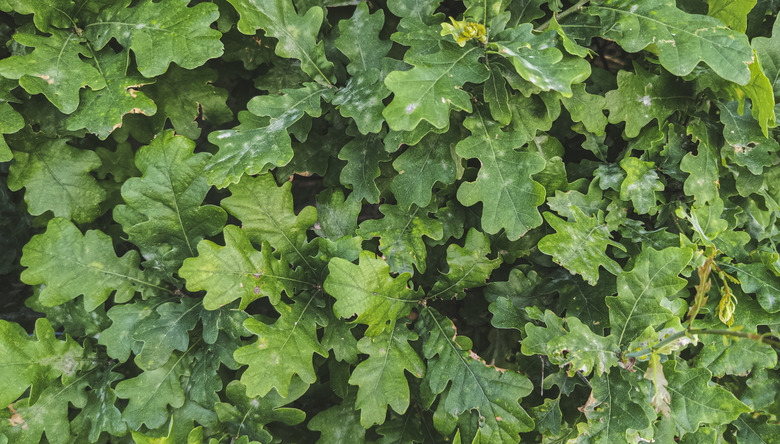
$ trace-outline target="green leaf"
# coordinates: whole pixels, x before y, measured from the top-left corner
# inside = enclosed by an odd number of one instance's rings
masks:
[[[328,98],[331,93],[326,87],[313,83],[308,83],[297,89],[284,89],[282,95],[255,96],[247,105],[248,113],[238,113],[242,124],[233,129],[216,131],[209,134],[209,141],[219,146],[219,150],[210,160],[206,168],[209,183],[220,188],[239,182],[243,174],[254,175],[265,171],[272,166],[284,166],[292,160],[293,154],[288,128],[307,114],[316,118],[321,115],[320,97]],[[268,116],[259,119],[255,116]]]
[[[746,32],[748,13],[753,9],[757,2],[756,0],[708,0],[708,10],[707,15],[717,18],[732,30],[742,33]]]
[[[758,59],[756,50],[754,50],[755,57],[753,63],[749,64],[751,75],[750,81],[744,85],[730,84],[733,94],[738,101],[739,105],[738,112],[743,113],[744,101],[746,97],[751,100],[752,114],[755,120],[757,120],[764,136],[768,136],[768,127],[776,127],[775,103],[772,84],[768,77],[764,74],[760,59]]]
[[[231,196],[222,200],[221,205],[232,215],[242,221],[244,231],[249,239],[258,245],[267,242],[279,253],[287,257],[291,264],[302,264],[312,269],[308,261],[306,252],[307,240],[307,229],[317,221],[316,209],[309,205],[295,215],[290,181],[278,188],[272,175],[266,174],[255,177],[248,177],[230,187]]]
[[[174,65],[169,68],[165,74],[158,77],[154,83],[143,88],[143,92],[157,104],[157,112],[151,120],[157,128],[163,128],[166,121],[170,121],[177,134],[196,140],[201,134],[197,119],[201,119],[216,126],[233,120],[233,112],[226,105],[228,94],[226,90],[212,85],[218,78],[216,70],[205,67],[188,70]]]
[[[65,114],[70,114],[79,106],[79,90],[87,85],[94,90],[100,90],[106,86],[104,78],[94,66],[82,58],[93,56],[86,45],[82,45],[84,39],[70,32],[52,30],[48,37],[20,32],[14,34],[14,40],[23,46],[36,48],[28,55],[13,55],[0,61],[0,75],[7,78],[19,80],[19,85],[31,94],[43,93],[49,101]]]
[[[356,8],[351,18],[340,20],[338,24],[339,37],[335,39],[335,45],[341,52],[349,58],[350,62],[347,66],[347,71],[354,76],[361,72],[365,72],[373,69],[382,70],[382,60],[391,48],[392,42],[380,40],[379,35],[385,22],[384,11],[380,9],[371,15],[367,3],[359,3]]]
[[[340,183],[353,187],[349,199],[355,201],[360,201],[365,198],[370,203],[379,203],[380,192],[374,180],[381,175],[379,163],[389,160],[387,152],[382,147],[381,142],[375,135],[359,136],[344,145],[339,152],[338,158],[347,161],[347,165],[341,170]]]
[[[626,137],[632,138],[637,136],[642,128],[655,118],[660,129],[667,118],[676,111],[685,109],[690,102],[689,98],[691,93],[689,88],[676,78],[666,74],[654,75],[635,64],[635,73],[623,70],[619,72],[617,77],[618,89],[610,91],[605,95],[606,101],[606,108],[609,112],[609,123],[626,122],[625,131]]]
[[[692,432],[697,430],[701,424],[707,424],[716,425],[727,424],[734,420],[741,414],[750,410],[747,406],[738,400],[729,391],[718,385],[710,384],[712,374],[707,368],[686,368],[678,365],[675,360],[669,360],[664,363],[664,373],[668,381],[668,387],[671,397],[671,417],[681,431]]]
[[[762,308],[770,313],[777,313],[780,309],[780,278],[768,270],[763,264],[757,263],[751,264],[741,264],[736,266],[742,289],[745,293],[755,293],[758,301]]]
[[[302,16],[298,15],[290,0],[274,0],[264,1],[259,3],[253,0],[227,0],[239,13],[241,18],[238,22],[238,30],[245,34],[254,35],[257,28],[263,28],[267,36],[273,37],[279,40],[276,46],[275,53],[281,57],[297,59],[301,61],[301,69],[317,82],[329,85],[333,79],[332,73],[333,64],[327,60],[322,42],[317,43],[317,34],[323,22],[323,10],[319,7],[312,7]]]
[[[714,335],[700,337],[703,347],[695,360],[696,367],[706,368],[716,376],[721,377],[727,374],[746,376],[762,368],[774,368],[777,363],[777,353],[769,347],[756,341],[743,339],[725,342],[723,338]],[[718,329],[724,325],[719,322],[713,322],[709,328]],[[736,311],[742,311],[742,306],[738,305]]]
[[[227,217],[225,211],[213,205],[201,205],[210,188],[202,172],[210,155],[206,153],[193,153],[196,144],[187,138],[174,135],[173,131],[166,131],[155,138],[149,145],[141,147],[135,155],[135,164],[144,176],[128,179],[123,185],[121,191],[126,205],[117,205],[114,210],[114,218],[129,236],[129,240],[137,246],[150,265],[169,274],[179,269],[184,259],[195,256],[196,246],[200,240],[218,233],[224,225]]]
[[[738,165],[747,167],[750,172],[755,175],[761,175],[764,167],[772,165],[771,154],[780,150],[780,145],[776,140],[764,136],[758,122],[750,115],[750,106],[746,104],[743,115],[738,114],[738,105],[736,101],[727,103],[717,103],[721,113],[721,120],[724,124],[723,135],[728,145],[723,150],[724,157],[732,157]]]
[[[780,40],[780,22],[775,21],[772,31],[772,38],[762,37],[756,37],[751,42],[752,46],[755,50],[756,57],[764,73],[770,82],[776,97],[780,95],[780,47],[777,45]]]
[[[538,35],[533,33],[533,25],[529,23],[523,23],[517,27],[509,29],[499,34],[495,38],[496,42],[491,42],[488,47],[496,45],[496,53],[508,59],[522,78],[544,91],[555,90],[567,97],[572,95],[572,84],[585,80],[590,74],[590,66],[583,58],[565,55],[555,46],[557,33],[551,30]]]
[[[237,363],[249,365],[241,377],[241,381],[247,388],[246,393],[248,397],[264,396],[274,388],[284,398],[289,396],[293,376],[297,375],[304,383],[310,384],[316,381],[317,377],[312,361],[314,352],[327,358],[327,350],[319,343],[317,335],[317,325],[325,326],[325,316],[318,302],[312,294],[307,297],[299,297],[293,305],[281,303],[274,306],[281,316],[272,324],[266,324],[252,317],[244,321],[244,327],[252,334],[258,337],[257,341],[236,350],[234,356]]]
[[[294,379],[287,397],[283,399],[275,390],[265,396],[251,398],[246,395],[246,387],[238,381],[231,381],[227,386],[225,392],[230,403],[220,402],[213,405],[221,423],[225,424],[233,437],[248,436],[251,440],[270,443],[273,437],[265,427],[270,422],[280,422],[290,425],[302,423],[306,416],[304,412],[296,408],[284,406],[294,401],[304,394],[309,386],[298,379]]]
[[[188,370],[185,358],[187,354],[174,353],[165,364],[151,371],[145,371],[136,377],[120,381],[115,388],[116,397],[130,400],[123,411],[122,416],[130,428],[136,430],[143,424],[150,428],[157,428],[166,423],[169,415],[167,407],[178,408],[183,406],[185,402],[185,394],[180,380]]]
[[[187,289],[191,291],[207,291],[203,302],[205,309],[214,310],[227,304],[241,297],[240,307],[244,308],[253,301],[264,296],[269,298],[272,305],[279,304],[283,292],[290,296],[294,294],[293,284],[296,280],[285,261],[274,258],[269,245],[261,251],[255,250],[244,231],[234,225],[227,225],[224,230],[225,246],[221,247],[207,240],[201,241],[198,245],[198,257],[186,259],[178,274],[187,281]]]
[[[25,125],[24,118],[8,103],[0,99],[0,134],[12,134],[22,129]],[[4,137],[0,136],[0,162],[9,161],[14,157]],[[15,82],[4,79],[0,79],[0,83],[4,86],[8,85],[9,90],[14,88]]]
[[[733,423],[738,430],[736,438],[739,442],[767,444],[780,439],[780,425],[767,421],[767,417],[753,417],[748,414],[743,414]]]
[[[547,328],[538,327],[531,323],[526,324],[525,329],[527,336],[522,345],[522,353],[529,356],[536,354],[546,354],[553,364],[569,367],[567,371],[569,376],[574,376],[577,371],[586,376],[593,370],[598,375],[609,372],[610,368],[618,364],[617,355],[621,351],[613,336],[603,337],[594,333],[576,317],[567,317],[565,321],[569,328],[567,332],[563,327],[563,320],[558,319],[550,310],[546,310],[544,316]]]
[[[65,217],[80,223],[90,222],[100,214],[100,204],[106,198],[106,193],[89,173],[100,166],[100,158],[93,152],[75,148],[68,144],[68,139],[60,138],[56,139],[50,138],[41,133],[33,132],[28,128],[21,132],[9,137],[14,154],[14,163],[9,167],[8,188],[14,191],[25,188],[25,200],[28,204],[28,212],[38,216],[50,210],[55,217]]]
[[[644,407],[631,397],[631,393],[637,382],[630,379],[635,377],[620,371],[613,371],[590,380],[592,392],[587,402],[582,408],[588,420],[589,429],[586,433],[597,443],[602,443],[606,444],[627,441],[627,430],[642,430],[650,425],[650,415],[652,408],[648,413],[649,405]]]
[[[621,270],[619,264],[606,255],[607,246],[611,245],[625,251],[624,247],[620,244],[611,240],[610,232],[603,222],[603,213],[599,213],[596,217],[588,217],[579,207],[571,207],[574,218],[567,222],[548,212],[544,213],[544,217],[550,225],[558,233],[547,235],[539,241],[538,247],[541,252],[553,256],[553,260],[566,268],[572,273],[580,274],[589,284],[595,285],[599,277],[599,266],[610,272],[616,276]]]
[[[157,2],[145,0],[129,8],[131,0],[124,0],[116,3],[102,10],[98,19],[84,26],[84,33],[96,50],[100,50],[113,38],[123,47],[132,51],[139,71],[144,77],[155,77],[166,72],[172,61],[183,68],[192,69],[202,65],[208,60],[220,56],[224,49],[220,41],[221,33],[209,26],[219,17],[217,5],[208,3],[198,4],[188,8],[188,0],[164,0]]]
[[[105,83],[106,87],[98,91],[91,89],[84,89],[81,93],[81,99],[78,109],[67,118],[67,130],[76,130],[84,128],[88,131],[97,135],[100,139],[106,139],[112,131],[122,125],[122,117],[128,113],[148,115],[153,115],[157,110],[155,103],[137,89],[150,81],[139,75],[128,73],[130,62],[129,54],[125,52],[116,53],[111,49],[105,49],[95,54],[95,62]]]
[[[646,326],[653,326],[662,324],[673,317],[672,313],[660,304],[664,299],[674,295],[686,285],[686,281],[678,276],[691,260],[693,253],[692,249],[670,247],[660,251],[645,246],[634,262],[633,268],[629,271],[622,271],[617,278],[618,296],[607,296],[606,301],[610,311],[611,334],[617,338],[618,345],[624,347],[638,336]]]
[[[486,364],[471,349],[471,341],[463,336],[457,336],[452,322],[431,308],[425,308],[415,327],[423,340],[423,353],[428,362],[428,367],[424,383],[428,384],[432,393],[444,396],[440,401],[437,409],[455,417],[468,415],[474,409],[480,418],[478,429],[484,442],[520,442],[519,433],[531,430],[534,425],[530,417],[520,405],[519,400],[532,392],[532,383],[520,373],[510,370],[501,370]]]
[[[677,8],[673,0],[654,0],[639,2],[631,0],[608,0],[602,4],[588,6],[589,13],[600,17],[604,36],[617,42],[626,52],[638,52],[653,44],[658,53],[661,64],[674,75],[683,76],[691,73],[700,61],[704,62],[721,77],[739,84],[746,84],[750,78],[748,65],[752,59],[752,52],[746,35],[726,28],[718,19],[696,14],[689,14]]]
[[[447,259],[448,271],[440,276],[429,293],[429,298],[439,298],[446,299],[463,298],[466,289],[485,286],[488,279],[493,271],[501,265],[501,258],[487,259],[491,254],[490,242],[486,235],[473,228],[468,231],[463,248],[456,244],[450,244],[447,248]]]
[[[123,436],[127,430],[127,426],[121,417],[121,412],[115,405],[117,398],[112,385],[116,381],[124,378],[121,374],[114,372],[110,370],[90,373],[87,380],[91,388],[87,393],[87,403],[71,423],[71,432],[79,431],[79,436],[85,436],[91,442],[97,442],[103,432],[116,436]]]
[[[503,228],[511,241],[517,239],[529,230],[541,224],[542,219],[536,207],[544,203],[545,191],[541,184],[530,179],[530,176],[543,170],[546,162],[538,155],[514,150],[524,144],[528,140],[518,132],[502,132],[496,122],[484,118],[481,111],[466,118],[464,125],[471,132],[470,136],[457,144],[456,151],[459,156],[466,158],[477,158],[482,163],[476,181],[463,183],[458,190],[457,198],[464,206],[471,206],[479,202],[483,203],[481,220],[483,230],[489,234],[496,234]]]
[[[65,341],[57,340],[53,329],[48,320],[41,318],[36,321],[34,334],[30,335],[18,324],[0,320],[0,351],[4,357],[0,367],[4,376],[0,381],[0,400],[6,405],[13,403],[29,389],[29,398],[33,403],[37,402],[43,390],[61,376],[67,379],[74,377],[79,367],[84,351],[73,339],[67,337]]]
[[[346,85],[337,92],[332,100],[332,104],[338,106],[340,114],[345,117],[352,118],[355,122],[360,133],[364,134],[380,132],[384,121],[382,114],[384,107],[383,101],[390,93],[381,80],[379,71],[373,68],[368,71],[359,72],[349,79]]]
[[[380,219],[367,220],[360,224],[357,234],[366,239],[380,237],[379,248],[393,273],[414,273],[414,266],[421,273],[425,273],[426,267],[427,251],[423,236],[436,240],[441,239],[443,235],[441,221],[429,218],[426,210],[414,207],[408,210],[400,206],[384,204],[380,206],[379,211],[385,216]]]
[[[490,76],[483,87],[484,100],[488,103],[492,118],[498,122],[505,125],[510,123],[512,118],[512,113],[509,104],[509,96],[506,85],[507,82],[502,74],[502,65],[498,64],[489,65],[490,72]]]
[[[374,254],[364,250],[360,255],[358,266],[339,257],[331,260],[328,267],[330,272],[324,283],[324,290],[336,299],[333,309],[335,314],[343,319],[357,316],[352,322],[368,325],[365,336],[375,336],[386,330],[392,329],[397,319],[407,315],[422,296],[418,291],[411,290],[407,285],[410,273],[403,273],[394,278],[389,275],[389,267],[385,261],[374,258]]]
[[[44,32],[48,32],[54,28],[68,29],[73,25],[72,18],[76,7],[75,2],[68,0],[9,0],[8,2],[15,12],[26,15],[33,14],[33,22],[38,29]],[[8,10],[6,5],[3,10]]]
[[[201,304],[192,299],[183,299],[178,302],[167,302],[160,305],[155,309],[157,316],[153,317],[147,317],[135,325],[132,338],[136,341],[144,342],[142,347],[134,362],[143,370],[147,371],[156,369],[168,362],[174,350],[187,351],[189,343],[189,331],[193,329],[199,318]]]
[[[357,222],[361,207],[360,201],[353,199],[345,198],[343,192],[339,189],[327,189],[317,195],[317,203],[316,207],[318,216],[317,225],[315,225],[315,232],[321,236],[330,239],[338,239],[344,236],[349,236],[354,235],[357,228]]]
[[[719,165],[720,157],[717,146],[713,145],[709,138],[704,139],[708,133],[702,120],[696,120],[688,126],[688,134],[694,136],[695,140],[698,139],[698,148],[696,157],[691,153],[686,154],[680,164],[680,169],[690,174],[684,184],[684,193],[694,196],[696,203],[700,205],[709,202],[714,202],[718,194],[719,180]]]
[[[49,223],[45,233],[34,236],[24,248],[20,263],[28,268],[22,272],[21,279],[29,285],[46,284],[39,296],[41,303],[47,306],[55,306],[84,294],[84,306],[89,312],[104,302],[113,292],[115,301],[120,303],[129,301],[137,291],[147,297],[159,289],[157,282],[140,270],[138,254],[131,250],[121,257],[117,257],[110,236],[96,230],[91,230],[82,235],[78,228],[66,219],[54,218]]]
[[[405,374],[405,370],[420,379],[425,371],[423,361],[409,343],[417,339],[417,335],[402,323],[397,323],[394,329],[385,331],[374,337],[364,337],[356,344],[361,353],[369,355],[366,359],[359,363],[353,371],[349,380],[349,384],[358,386],[357,399],[354,407],[361,410],[361,424],[367,428],[375,424],[381,424],[385,422],[388,404],[396,413],[403,414],[409,406],[410,398],[409,386]]]
[[[599,135],[604,133],[608,119],[601,110],[606,108],[607,102],[605,98],[599,95],[589,94],[585,89],[585,85],[581,84],[572,85],[572,97],[561,96],[561,101],[569,112],[573,121],[583,123],[587,131]]]
[[[626,201],[630,200],[634,205],[634,210],[640,214],[649,214],[653,215],[657,212],[655,192],[664,190],[664,184],[660,181],[653,162],[646,162],[634,157],[627,157],[620,161],[621,168],[626,172],[626,176],[623,180],[620,187],[620,199]]]
[[[157,304],[150,301],[139,301],[129,304],[119,304],[112,307],[107,311],[107,315],[112,321],[112,325],[101,333],[98,339],[98,344],[106,346],[106,351],[109,356],[121,362],[126,362],[132,349],[136,349],[140,343],[136,343],[132,338],[135,328],[144,320],[149,317],[154,315],[154,307]]]
[[[13,443],[26,444],[36,444],[42,442],[42,434],[46,432],[46,441],[53,444],[65,444],[71,441],[70,426],[68,415],[70,403],[75,407],[83,407],[87,401],[85,390],[87,382],[80,378],[70,383],[55,383],[47,387],[33,404],[29,397],[8,405],[8,409],[4,409],[0,415],[0,433],[4,433]]]
[[[411,146],[394,160],[393,167],[399,173],[392,180],[391,188],[397,199],[400,207],[409,209],[414,205],[425,207],[431,202],[433,188],[437,182],[446,185],[454,183],[458,175],[459,160],[455,154],[453,148],[458,138],[454,131],[449,131],[443,134],[430,133],[421,139],[419,143]]]
[[[408,71],[392,71],[385,79],[385,86],[394,93],[393,101],[382,112],[390,128],[397,131],[412,131],[423,119],[437,128],[445,128],[449,123],[449,113],[451,109],[472,112],[471,99],[468,93],[461,89],[466,82],[478,84],[484,82],[489,76],[489,72],[485,66],[477,61],[482,54],[478,47],[471,46],[462,48],[453,42],[442,42],[440,52],[423,56],[406,56],[405,61],[415,67]]]
[[[352,443],[361,444],[365,442],[365,437],[366,431],[362,426],[360,422],[360,415],[354,407],[354,403],[352,399],[347,399],[340,403],[327,409],[319,412],[308,422],[307,427],[309,430],[320,431],[321,435],[316,444],[339,444],[345,442],[345,439]]]

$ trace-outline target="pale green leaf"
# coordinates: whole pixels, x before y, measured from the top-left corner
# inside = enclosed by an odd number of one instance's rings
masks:
[[[123,47],[132,51],[139,71],[145,77],[154,77],[165,73],[172,61],[183,68],[192,69],[202,65],[208,60],[220,56],[224,50],[220,39],[221,33],[209,26],[219,17],[217,5],[210,3],[203,3],[188,7],[189,0],[164,0],[157,2],[146,0],[129,7],[131,0],[121,0],[102,10],[98,18],[84,27],[84,33],[96,50],[100,50],[113,38]]]
[[[167,407],[179,408],[185,404],[185,395],[180,378],[187,373],[188,368],[185,354],[174,353],[165,364],[151,371],[145,371],[136,377],[120,381],[115,388],[115,393],[117,397],[130,400],[122,413],[123,418],[131,429],[139,429],[143,423],[150,428],[157,428],[166,423],[169,415]]]
[[[267,242],[279,253],[288,257],[290,263],[305,265],[311,268],[306,255],[307,237],[307,229],[317,221],[316,208],[307,206],[297,214],[294,210],[290,181],[278,187],[272,175],[266,174],[255,177],[246,177],[239,183],[232,185],[229,189],[231,196],[222,200],[221,205],[231,214],[241,220],[243,228],[249,239],[258,245]]]
[[[337,316],[344,318],[356,317],[352,322],[368,325],[364,335],[375,336],[386,330],[392,329],[397,319],[407,315],[420,298],[421,294],[408,288],[409,273],[403,273],[394,278],[390,276],[388,264],[368,251],[362,251],[357,265],[340,258],[331,259],[328,267],[330,272],[323,286],[326,292],[336,299],[333,309]]]
[[[107,195],[89,173],[100,166],[100,159],[94,152],[75,148],[67,143],[69,139],[61,138],[50,138],[41,133],[32,131],[28,128],[8,138],[14,153],[14,161],[9,168],[8,188],[14,191],[25,188],[24,196],[31,214],[40,215],[50,210],[55,217],[62,217],[72,219],[78,223],[90,222],[100,214],[100,205]]]
[[[188,291],[198,291],[205,290],[204,307],[209,310],[214,310],[241,297],[241,307],[245,307],[253,301],[261,297],[268,297],[271,303],[275,305],[279,302],[283,292],[290,296],[294,294],[293,281],[297,280],[287,264],[273,257],[270,246],[266,245],[262,252],[254,249],[244,231],[234,225],[227,225],[224,230],[225,246],[221,247],[208,240],[201,241],[198,245],[198,257],[186,259],[178,274],[186,280]]]
[[[246,393],[248,397],[264,396],[273,389],[283,398],[289,396],[292,379],[296,375],[305,383],[310,384],[318,380],[312,360],[314,352],[326,358],[329,352],[320,344],[317,335],[317,325],[325,325],[325,316],[319,303],[313,295],[298,298],[293,305],[280,303],[273,307],[279,312],[280,317],[270,325],[253,318],[244,321],[244,327],[257,338],[255,342],[237,349],[233,355],[237,363],[249,365],[239,380],[247,387]]]
[[[694,120],[688,127],[688,134],[692,135],[698,142],[697,156],[690,153],[686,154],[680,164],[680,169],[690,174],[684,184],[684,193],[694,196],[696,203],[701,204],[715,201],[718,192],[719,182],[719,164],[720,157],[718,147],[713,145],[711,140],[707,137],[708,133],[704,122],[700,120]]]
[[[175,135],[170,130],[158,135],[150,144],[139,149],[135,157],[135,164],[142,173],[141,177],[128,179],[123,185],[121,190],[125,205],[117,205],[114,210],[114,218],[129,236],[129,241],[138,246],[149,265],[170,274],[178,270],[185,258],[195,256],[196,246],[200,240],[218,233],[224,225],[227,217],[225,211],[214,205],[201,205],[210,188],[203,174],[203,169],[210,156],[207,152],[194,154],[195,143],[187,138]]]
[[[332,103],[337,106],[341,115],[354,120],[360,133],[364,134],[381,132],[384,121],[381,113],[384,108],[383,99],[391,93],[381,80],[379,71],[373,68],[367,71],[358,72],[348,80],[346,85],[335,94]]]
[[[364,337],[356,344],[361,353],[369,355],[366,359],[359,363],[350,376],[349,383],[358,386],[355,408],[361,410],[361,424],[365,427],[384,423],[386,417],[388,405],[397,413],[402,414],[409,408],[410,396],[409,385],[404,371],[420,379],[425,371],[423,361],[409,343],[417,339],[417,335],[403,323],[397,323],[394,329],[385,331],[374,337]]]
[[[724,124],[723,135],[728,145],[723,150],[724,157],[731,157],[738,165],[747,167],[750,172],[755,175],[761,175],[764,168],[772,165],[771,154],[780,150],[780,144],[773,138],[765,137],[758,123],[752,116],[750,112],[751,107],[746,103],[742,115],[739,114],[737,101],[727,103],[718,103],[721,115],[721,120]]]
[[[707,15],[714,17],[720,20],[727,26],[733,30],[742,33],[746,32],[748,14],[756,4],[757,0],[708,0],[708,10]]]
[[[29,389],[30,400],[35,404],[44,389],[61,376],[72,378],[79,368],[84,351],[78,344],[69,337],[64,341],[58,340],[50,323],[45,319],[38,319],[35,324],[35,331],[31,336],[18,324],[0,320],[0,352],[4,357],[0,365],[0,370],[4,376],[0,381],[0,400],[6,405],[13,403]]]
[[[46,232],[36,236],[26,245],[20,263],[28,268],[22,272],[21,279],[29,285],[47,284],[41,291],[39,298],[44,305],[51,306],[58,305],[84,294],[84,307],[90,311],[104,302],[114,292],[116,302],[128,302],[137,291],[149,296],[159,289],[155,280],[147,276],[139,267],[139,257],[135,251],[130,251],[117,258],[110,236],[96,230],[91,230],[82,235],[79,229],[68,220],[56,217],[49,222]]]

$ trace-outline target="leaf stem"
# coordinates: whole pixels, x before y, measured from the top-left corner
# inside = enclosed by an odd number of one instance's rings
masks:
[[[565,10],[559,14],[553,13],[557,20],[564,18],[569,15],[582,9],[585,4],[589,2],[589,0],[580,0],[574,5]],[[545,31],[549,26],[551,24],[552,18],[551,18],[537,28],[536,27],[535,31],[540,32]]]

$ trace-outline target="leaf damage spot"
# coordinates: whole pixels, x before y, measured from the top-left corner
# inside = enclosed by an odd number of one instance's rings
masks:
[[[8,404],[8,408],[11,412],[11,417],[8,419],[12,427],[19,426],[23,429],[27,429],[28,426],[22,416],[13,408],[13,404]]]
[[[39,77],[44,80],[50,85],[51,85],[55,82],[54,81],[49,75],[43,74],[44,75],[40,75]]]
[[[416,103],[412,103],[408,105],[407,105],[405,109],[406,114],[410,114],[420,105]]]

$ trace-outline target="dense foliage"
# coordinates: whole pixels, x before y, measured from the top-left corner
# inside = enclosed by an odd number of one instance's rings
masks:
[[[780,303],[780,163],[777,125],[780,114],[780,3],[776,0],[466,0],[120,0],[1,0],[3,53],[0,68],[0,271],[4,275],[0,356],[0,443],[76,442],[299,443],[569,442],[744,443],[780,442],[780,375],[776,369]]]

